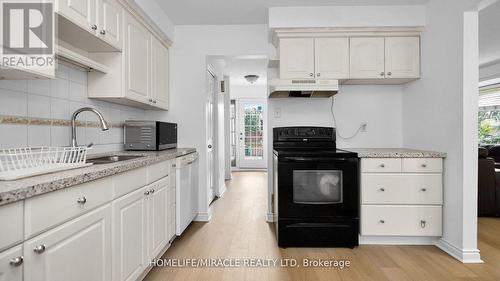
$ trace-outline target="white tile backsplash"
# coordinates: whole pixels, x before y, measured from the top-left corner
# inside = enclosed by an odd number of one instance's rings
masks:
[[[70,120],[72,113],[77,109],[88,106],[98,109],[109,123],[120,123],[127,119],[147,119],[147,111],[135,108],[87,98],[87,71],[63,65],[59,65],[56,71],[56,80],[0,80],[0,115],[9,115]],[[66,126],[31,125],[20,125],[0,124],[0,148],[31,146],[68,146],[70,142],[70,127]],[[123,149],[123,129],[115,128],[103,132],[100,128],[92,127],[78,127],[77,132],[77,140],[80,145],[86,145],[91,143],[95,145],[91,153],[96,153],[119,150]],[[93,113],[85,112],[78,116],[78,121],[99,121]]]

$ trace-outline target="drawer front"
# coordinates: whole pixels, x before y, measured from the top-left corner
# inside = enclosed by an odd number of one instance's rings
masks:
[[[400,206],[390,205],[386,206],[368,205],[363,205],[362,208],[361,226],[362,224],[361,235],[408,236],[442,236],[442,210],[441,206]]]
[[[0,232],[0,251],[6,248],[22,241],[23,239],[23,201],[20,201],[13,203],[0,207],[0,225],[2,226],[2,230]]]
[[[112,179],[109,177],[98,180],[39,196],[29,199],[25,201],[25,238],[29,238],[42,231],[80,215],[107,202],[111,201],[112,197]]]
[[[402,171],[409,173],[441,173],[443,169],[442,166],[442,158],[402,158]]]
[[[146,185],[147,185],[147,168],[138,168],[112,177],[113,179],[113,198],[115,199],[121,196],[129,193]]]
[[[365,158],[361,160],[361,171],[367,173],[394,173],[401,172],[401,158]]]
[[[442,204],[442,174],[363,174],[361,178],[362,194],[362,204],[421,204],[438,205]]]
[[[148,183],[152,183],[160,179],[169,175],[171,166],[172,166],[172,162],[170,161],[166,161],[158,163],[152,165],[148,167]]]

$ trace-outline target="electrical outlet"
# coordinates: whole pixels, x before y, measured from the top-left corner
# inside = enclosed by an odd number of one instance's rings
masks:
[[[360,125],[360,129],[361,127],[360,131],[362,132],[366,132],[367,130],[367,122],[362,122]]]
[[[280,118],[281,116],[281,108],[275,108],[274,111],[274,118]]]

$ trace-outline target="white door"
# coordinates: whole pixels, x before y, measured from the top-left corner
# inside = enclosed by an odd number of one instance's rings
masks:
[[[385,40],[385,65],[386,77],[391,78],[418,78],[420,75],[420,42],[419,37],[387,37]]]
[[[267,148],[266,137],[266,109],[267,101],[263,99],[239,100],[239,105],[238,109],[239,117],[239,144],[238,163],[239,168],[266,168],[267,166],[266,155]]]
[[[385,78],[384,57],[384,37],[369,37],[367,38],[350,38],[350,78],[365,79],[372,79]]]
[[[149,103],[151,96],[151,87],[150,83],[151,73],[150,63],[151,59],[151,37],[149,31],[134,17],[128,13],[124,13],[125,43],[124,49],[125,57],[125,67],[126,91],[127,97],[133,100],[144,103]]]
[[[314,78],[314,38],[286,38],[284,39],[280,39],[280,79],[297,79]]]
[[[146,220],[147,210],[146,198],[148,195],[144,194],[148,188],[144,187],[117,200],[112,203],[113,213],[113,281],[136,280],[142,273],[145,267],[147,251],[146,241],[147,235],[147,224]]]
[[[117,48],[121,50],[122,48],[122,8],[120,4],[115,0],[99,0],[98,9],[99,13],[98,20],[98,35],[110,44]]]
[[[111,249],[111,208],[109,204],[102,207],[46,232],[24,243],[24,257],[25,281],[86,281],[90,280],[99,281],[106,281],[111,280],[111,262],[112,258]]]
[[[96,23],[96,0],[59,0],[55,1],[56,5],[56,12],[61,15],[78,25],[82,28],[86,30],[90,31],[94,33],[97,31],[98,27]]]
[[[24,260],[22,250],[22,245],[20,245],[15,247],[11,248],[0,253],[0,280],[5,281],[22,281],[23,279],[22,277]]]
[[[152,93],[153,105],[160,108],[164,109],[168,109],[168,99],[169,95],[168,88],[169,79],[168,66],[168,49],[155,37],[151,34],[152,42]]]
[[[206,111],[207,145],[207,179],[208,201],[209,204],[215,196],[214,187],[214,171],[215,173],[214,157],[215,153],[214,130],[215,93],[215,86],[216,80],[215,76],[211,72],[207,70],[207,98]]]
[[[315,73],[317,79],[345,79],[349,78],[349,38],[315,38]]]
[[[167,244],[170,237],[168,237],[168,223],[167,219],[169,215],[169,207],[167,203],[167,189],[169,184],[170,178],[166,177],[153,184],[148,186],[149,198],[147,199],[148,205],[148,249],[148,258],[156,258],[161,252]]]

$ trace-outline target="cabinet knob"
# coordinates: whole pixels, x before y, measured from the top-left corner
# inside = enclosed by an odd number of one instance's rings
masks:
[[[19,256],[19,257],[12,258],[9,263],[10,263],[11,266],[17,267],[23,264],[24,258],[23,260],[23,256]]]
[[[155,100],[153,100],[153,103],[156,104],[158,102]]]
[[[152,194],[156,191],[154,189],[150,189],[152,190],[149,190],[150,194]]]
[[[312,77],[314,76],[314,73],[310,73],[309,76]]]
[[[380,75],[380,76],[384,76],[385,74],[385,72],[381,72]]]
[[[383,163],[379,165],[381,166],[379,167],[384,168],[385,166],[385,164]]]
[[[105,35],[106,33],[106,31],[105,30],[101,30],[100,33],[101,35]]]
[[[150,196],[150,191],[148,190],[149,191],[145,191],[144,195],[148,196],[149,194]]]
[[[81,197],[77,199],[77,203],[82,204],[82,205],[86,203],[87,201],[87,199],[84,195],[83,197]]]
[[[97,25],[93,24],[91,27],[92,30],[97,30],[98,26],[97,28]]]
[[[319,77],[320,77],[321,74],[319,73],[318,72],[316,76]]]
[[[37,246],[32,250],[36,253],[39,254],[43,253],[46,249],[46,245],[44,244],[42,244]]]
[[[388,72],[387,75],[390,76],[392,75],[392,72]]]
[[[428,190],[426,188],[422,188],[421,190],[422,192],[426,192]]]
[[[425,228],[426,226],[426,221],[425,220],[421,220],[420,223],[421,228]]]
[[[386,223],[385,222],[385,220],[380,220],[379,222],[382,224]]]
[[[421,164],[422,169],[423,168],[426,168],[428,166],[425,164]]]
[[[385,191],[385,188],[380,188],[379,190],[383,192]]]

